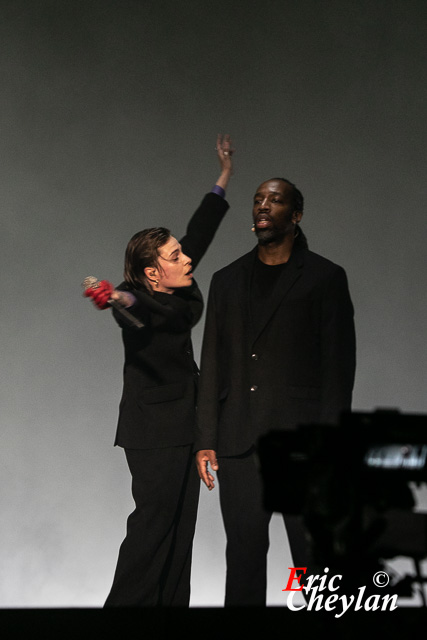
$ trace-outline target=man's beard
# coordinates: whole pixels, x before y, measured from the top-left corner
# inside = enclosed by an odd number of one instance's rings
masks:
[[[282,240],[286,233],[280,232],[276,227],[270,227],[263,229],[265,228],[257,229],[256,227],[255,231],[258,241],[258,245],[264,246],[270,243],[275,242]]]

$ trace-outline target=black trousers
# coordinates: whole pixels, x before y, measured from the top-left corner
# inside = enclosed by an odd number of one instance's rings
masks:
[[[226,554],[227,568],[225,606],[266,606],[267,569],[267,554],[269,546],[269,536],[268,529],[272,514],[264,509],[262,503],[262,481],[256,465],[255,454],[252,450],[246,454],[235,457],[219,458],[218,478],[220,489],[220,503],[227,540]],[[301,516],[284,516],[285,525],[293,558],[294,566],[309,566],[309,544]],[[283,576],[283,588],[285,588],[289,577],[289,573]],[[299,587],[295,582],[294,587]]]
[[[129,517],[127,523],[127,534],[120,548],[117,566],[112,587],[104,607],[125,606],[179,606],[188,607],[190,598],[190,582],[192,547],[196,521],[200,484],[192,452],[192,444],[179,447],[148,450],[125,449],[125,453],[132,477],[132,492],[136,507]]]

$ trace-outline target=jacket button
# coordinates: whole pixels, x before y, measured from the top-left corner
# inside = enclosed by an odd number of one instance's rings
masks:
[[[254,353],[254,354],[251,355],[251,359],[254,360],[258,360],[258,355]]]
[[[252,385],[250,389],[252,392],[256,391],[258,387],[256,386],[258,385]]]

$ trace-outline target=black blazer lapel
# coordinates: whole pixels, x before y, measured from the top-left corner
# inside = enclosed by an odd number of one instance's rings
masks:
[[[232,290],[233,294],[231,299],[232,305],[225,309],[225,313],[235,313],[234,306],[237,305],[236,312],[239,318],[243,315],[246,325],[251,326],[250,294],[253,266],[257,253],[257,246],[254,249],[240,258],[237,262],[231,276],[233,280]]]

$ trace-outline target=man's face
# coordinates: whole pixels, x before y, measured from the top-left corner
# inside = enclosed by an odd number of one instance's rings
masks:
[[[288,234],[293,235],[294,231],[294,222],[299,221],[301,215],[293,211],[293,188],[288,184],[280,180],[271,180],[261,184],[258,189],[254,197],[253,212],[253,217],[255,229],[259,244],[266,244],[282,240]]]

